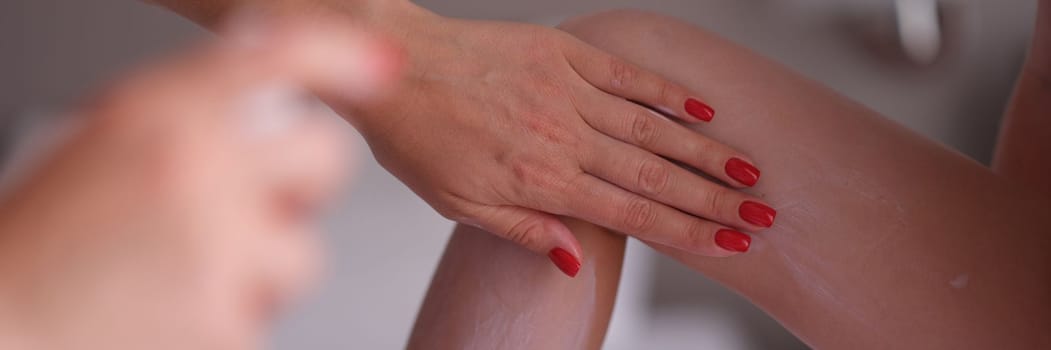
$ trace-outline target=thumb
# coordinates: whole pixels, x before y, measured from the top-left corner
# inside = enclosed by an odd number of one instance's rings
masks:
[[[580,244],[569,228],[556,216],[530,209],[512,206],[483,206],[477,216],[480,220],[479,226],[483,229],[511,241],[532,251],[541,254],[546,254],[551,260],[562,272],[571,277],[575,277],[580,270],[582,258]]]

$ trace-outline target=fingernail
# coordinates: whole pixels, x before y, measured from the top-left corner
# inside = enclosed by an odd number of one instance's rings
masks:
[[[726,250],[733,252],[748,252],[750,245],[751,237],[743,233],[727,229],[723,229],[716,232],[715,239],[717,245]]]
[[[772,208],[764,204],[752,201],[744,201],[739,208],[739,213],[742,219],[752,224],[764,227],[771,227],[777,214],[777,212]]]
[[[714,118],[715,112],[710,106],[698,100],[693,98],[689,98],[685,103],[685,110],[692,116],[703,121],[709,122]]]
[[[549,252],[548,256],[553,263],[565,274],[570,277],[575,277],[580,270],[581,264],[577,258],[576,258],[567,251],[561,248],[554,248]]]
[[[725,170],[728,175],[729,176],[738,182],[742,184],[750,187],[755,185],[759,179],[760,175],[760,171],[753,165],[741,159],[735,157],[728,160],[725,166]]]

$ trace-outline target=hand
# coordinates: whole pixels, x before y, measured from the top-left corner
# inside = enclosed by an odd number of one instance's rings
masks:
[[[311,218],[341,181],[346,157],[339,119],[326,119],[305,107],[288,86],[302,86],[321,91],[372,91],[384,78],[374,74],[380,55],[370,41],[326,28],[282,30],[259,46],[214,45],[144,71],[119,84],[80,113],[86,125],[4,200],[0,201],[0,349],[255,349],[267,320],[306,286],[319,259]]]
[[[558,30],[533,25],[448,19],[418,12],[403,21],[387,21],[401,29],[410,67],[408,78],[397,92],[397,101],[361,110],[338,108],[363,132],[379,162],[446,217],[493,232],[541,254],[560,248],[579,260],[581,248],[556,215],[579,218],[647,240],[704,255],[725,256],[739,252],[747,237],[737,232],[734,243],[723,249],[717,242],[716,233],[730,227],[757,231],[771,225],[775,214],[758,199],[710,181],[669,161],[679,161],[739,189],[756,183],[759,173],[744,155],[651,111],[642,104],[666,112],[682,123],[710,122],[715,113],[685,88],[600,51]]]

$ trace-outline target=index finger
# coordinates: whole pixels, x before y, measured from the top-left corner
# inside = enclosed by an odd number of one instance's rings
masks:
[[[715,117],[715,110],[683,86],[585,43],[574,39],[574,43],[564,50],[569,63],[578,74],[589,83],[599,89],[616,96],[644,104],[672,115],[685,122],[709,122]]]
[[[639,239],[664,244],[696,254],[713,257],[724,257],[746,252],[751,241],[750,236],[728,227],[706,220],[692,216],[660,203],[647,199],[587,174],[581,174],[576,179],[570,193],[564,194],[563,202],[565,215],[573,217],[615,230]]]

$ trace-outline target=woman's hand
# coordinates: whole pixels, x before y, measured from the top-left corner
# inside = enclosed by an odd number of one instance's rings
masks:
[[[555,215],[576,217],[650,241],[709,256],[727,256],[747,249],[749,237],[728,227],[755,231],[770,226],[776,213],[753,197],[709,181],[672,162],[680,162],[738,189],[758,182],[759,173],[746,156],[650,111],[654,108],[684,123],[718,122],[712,109],[685,88],[609,55],[555,29],[532,25],[447,19],[428,12],[404,0],[218,0],[212,1],[156,0],[207,27],[235,11],[236,6],[249,5],[258,11],[342,17],[347,23],[394,38],[403,45],[409,65],[408,78],[388,104],[346,106],[338,94],[327,96],[327,101],[363,132],[378,160],[444,216],[497,234],[539,253],[549,253],[572,276],[581,256],[578,242]]]
[[[346,158],[342,121],[320,115],[304,105],[301,86],[321,91],[373,91],[384,78],[374,75],[380,55],[368,40],[325,28],[310,30],[294,29],[268,32],[267,36],[235,35],[240,46],[214,45],[144,71],[118,85],[80,113],[85,125],[0,203],[0,349],[255,349],[272,314],[304,288],[319,263],[311,218],[342,180]]]
[[[683,87],[603,52],[557,30],[533,25],[448,19],[406,9],[407,17],[386,22],[400,29],[389,31],[401,36],[409,62],[408,78],[388,104],[360,109],[338,108],[363,132],[379,162],[446,217],[491,231],[541,254],[560,248],[579,258],[579,244],[555,215],[579,218],[650,241],[709,256],[727,256],[747,249],[747,237],[729,228],[756,230],[771,226],[775,213],[756,198],[706,179],[672,162],[681,162],[736,188],[754,185],[760,174],[744,155],[643,107],[649,106],[685,123],[719,122],[711,109]]]

